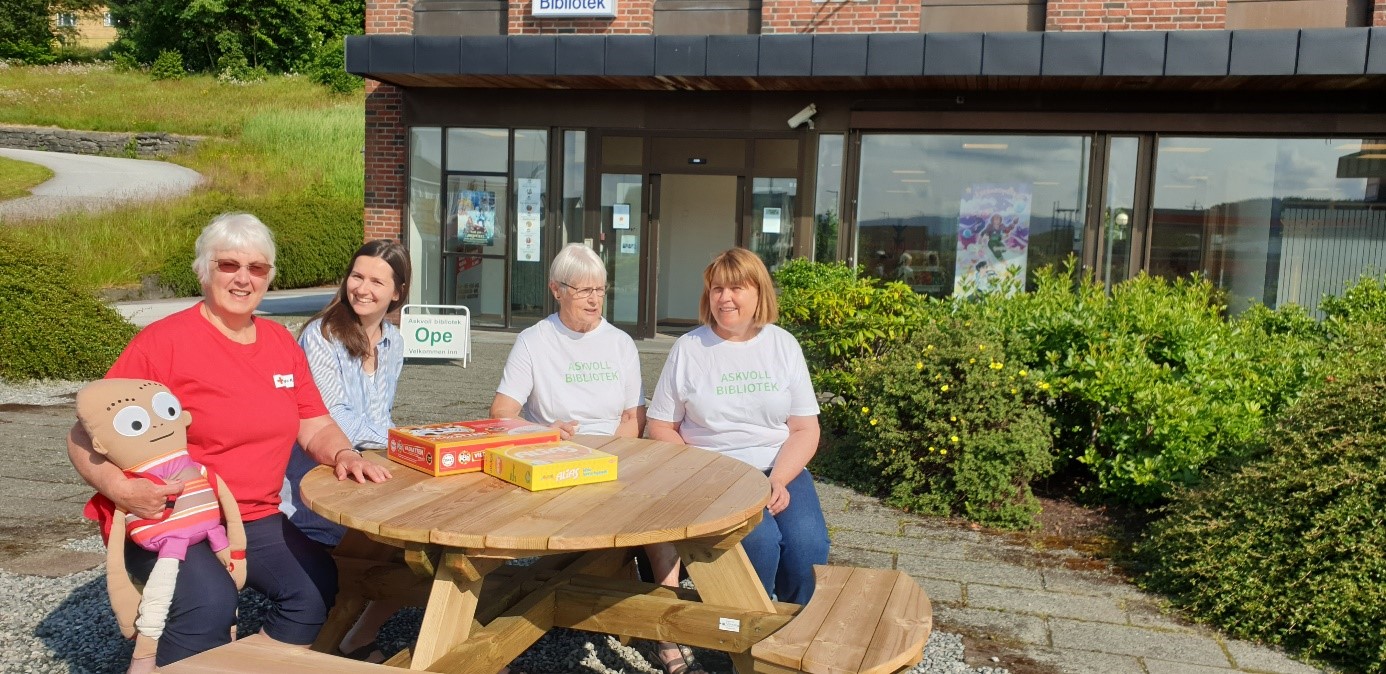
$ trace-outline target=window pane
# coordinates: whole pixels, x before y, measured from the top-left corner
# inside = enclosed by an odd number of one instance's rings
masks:
[[[789,259],[793,246],[794,210],[797,193],[797,180],[792,178],[755,178],[753,182],[752,209],[751,250],[755,251],[773,274],[784,261]]]
[[[816,173],[815,220],[813,259],[820,262],[834,261],[838,259],[841,184],[843,153],[843,136],[839,134],[825,134],[819,137],[819,143]]]
[[[410,290],[409,303],[440,304],[442,278],[440,265],[442,246],[440,215],[443,209],[440,201],[442,177],[441,165],[442,133],[438,127],[415,127],[410,129],[410,186],[407,236],[415,277]]]
[[[515,253],[511,276],[511,318],[540,318],[543,314],[543,304],[546,280],[542,233],[546,230],[548,218],[543,208],[547,181],[547,132],[542,130],[516,130],[514,134],[514,165],[516,210]]]
[[[1103,230],[1101,276],[1108,289],[1113,284],[1126,280],[1129,274],[1132,218],[1134,214],[1134,197],[1139,139],[1132,137],[1113,137],[1110,142],[1108,150],[1107,178],[1105,188],[1106,200],[1103,211]]]
[[[564,163],[562,206],[563,228],[565,235],[565,242],[582,242],[584,238],[583,196],[585,185],[586,132],[582,131],[564,131]]]
[[[641,297],[640,288],[640,266],[643,231],[643,177],[638,174],[601,174],[601,229],[598,245],[598,252],[607,265],[610,300],[606,304],[607,318],[611,323],[634,324],[638,322]]]
[[[452,171],[459,171],[489,173],[503,173],[507,172],[508,156],[508,141],[509,133],[507,129],[447,129],[447,170]]]
[[[1198,273],[1228,292],[1230,309],[1237,312],[1257,300],[1273,307],[1295,302],[1315,311],[1322,293],[1336,294],[1363,272],[1386,268],[1386,209],[1380,184],[1386,173],[1386,142],[1373,139],[1334,139],[1170,138],[1159,139],[1151,237],[1150,272],[1167,278]]]
[[[918,292],[940,295],[989,289],[1011,277],[1028,281],[1038,267],[1059,263],[1080,248],[1090,145],[1088,136],[917,135],[869,134],[862,137],[856,258],[869,275],[906,282]]]

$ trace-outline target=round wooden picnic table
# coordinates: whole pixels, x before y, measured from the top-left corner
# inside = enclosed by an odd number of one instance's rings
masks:
[[[618,456],[617,481],[532,492],[480,472],[436,478],[388,460],[382,452],[367,452],[366,459],[390,466],[394,478],[379,484],[336,480],[328,467],[312,470],[301,482],[302,499],[313,511],[352,530],[337,550],[344,591],[315,648],[334,645],[364,603],[365,594],[352,595],[351,563],[390,558],[390,547],[403,549],[411,570],[433,578],[420,637],[412,653],[412,669],[471,671],[498,669],[555,624],[671,640],[733,651],[733,659],[750,672],[749,648],[771,624],[783,625],[785,620],[765,592],[738,541],[760,520],[771,491],[765,474],[742,461],[686,446],[641,439],[577,436],[575,441]],[[653,595],[654,591],[622,576],[622,549],[654,543],[675,543],[698,589],[701,603],[743,610],[745,621],[718,622],[705,635],[685,634],[665,619],[684,610],[697,612],[700,603]],[[496,608],[494,617],[478,607],[483,579],[508,559],[587,551],[553,570],[532,598]],[[567,589],[580,578],[593,587],[601,576],[607,586],[581,593]],[[519,580],[508,584],[506,596],[519,596]],[[592,623],[588,615],[596,612],[612,622]],[[477,667],[477,656],[491,664]],[[580,602],[582,610],[564,612]],[[604,608],[608,600],[622,605]],[[563,601],[553,599],[561,588]]]

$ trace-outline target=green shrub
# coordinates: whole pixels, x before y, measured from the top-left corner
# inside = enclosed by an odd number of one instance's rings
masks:
[[[276,273],[272,289],[282,289],[310,287],[332,283],[340,279],[354,251],[361,245],[364,231],[362,213],[358,204],[328,197],[316,189],[300,193],[283,195],[264,200],[251,200],[233,203],[227,210],[242,210],[257,215],[274,233],[276,248]],[[200,226],[190,232],[187,240],[164,264],[158,274],[160,284],[181,295],[189,296],[200,294],[201,286],[191,268],[196,236],[201,230]],[[216,214],[201,213],[207,217],[200,224],[205,226]]]
[[[825,473],[887,496],[887,503],[907,510],[938,515],[959,514],[988,525],[1011,528],[1031,527],[1040,508],[1030,489],[1030,481],[1048,475],[1054,462],[1051,425],[1041,408],[1049,399],[1049,384],[1034,376],[1025,366],[1006,360],[1000,333],[993,327],[956,319],[944,319],[919,326],[909,342],[876,358],[857,359],[854,369],[858,391],[842,402],[842,433],[823,458]]]
[[[16,240],[0,231],[0,377],[9,380],[47,379],[85,380],[102,376],[138,329],[73,281],[63,261]]]
[[[311,80],[336,93],[349,93],[360,89],[364,83],[363,79],[345,71],[344,38],[338,37],[321,44],[314,52],[308,70],[308,74]]]
[[[186,74],[182,54],[173,50],[161,51],[151,66],[150,77],[154,80],[175,80],[182,79]]]
[[[800,258],[785,263],[774,275],[779,292],[780,325],[793,334],[799,342],[810,365],[815,387],[817,391],[848,395],[855,384],[850,368],[854,359],[875,357],[902,342],[933,312],[946,311],[946,305],[915,293],[907,285],[897,282],[883,282],[859,276],[857,270],[842,263],[816,263]]]
[[[1343,294],[1339,296],[1325,295],[1320,302],[1319,308],[1331,324],[1376,323],[1386,323],[1386,278],[1363,274],[1356,283],[1347,284]]]
[[[1386,509],[1386,326],[1369,324],[1353,328],[1326,356],[1322,379],[1282,415],[1270,436],[1271,453],[1196,491],[1181,492],[1138,549],[1150,567],[1142,581],[1147,587],[1166,593],[1200,619],[1219,626],[1233,636],[1276,643],[1309,656],[1334,661],[1371,674],[1386,672],[1386,529],[1381,518]]]

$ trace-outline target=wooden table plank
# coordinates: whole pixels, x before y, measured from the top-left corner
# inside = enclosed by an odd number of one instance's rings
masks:
[[[380,674],[389,671],[380,665],[361,662],[317,652],[301,647],[276,642],[261,633],[249,636],[222,647],[212,649],[175,663],[161,667],[160,671],[170,674],[244,674],[248,672],[293,672],[307,674]]]
[[[392,501],[396,492],[402,491],[431,480],[430,476],[391,461],[380,451],[370,451],[362,454],[366,460],[390,468],[393,478],[382,483],[357,483],[352,480],[337,480],[331,467],[319,466],[308,472],[300,483],[300,494],[305,506],[329,520],[340,523],[343,517],[371,504]],[[362,528],[354,525],[344,525],[353,528]]]
[[[897,576],[891,595],[885,605],[881,620],[875,631],[875,636],[868,647],[860,668],[861,674],[889,674],[915,662],[921,657],[932,627],[931,606],[926,594],[912,578],[902,573]]]
[[[748,520],[763,510],[770,497],[770,486],[768,478],[759,471],[753,470],[742,473],[701,513],[689,527],[687,534],[690,538],[707,535],[726,530]]]
[[[380,534],[403,540],[431,543],[434,531],[438,523],[449,518],[458,511],[482,505],[509,496],[513,486],[490,476],[478,473],[432,478],[444,488],[450,489],[448,498],[436,498],[431,501],[420,504],[410,510],[382,518],[378,526]]]
[[[681,558],[703,601],[709,603],[766,612],[775,612],[774,604],[761,584],[743,548],[739,545],[724,549],[709,547],[695,542],[683,541],[675,543]],[[753,672],[754,666],[751,650],[729,653],[738,672]]]
[[[714,461],[704,466],[686,480],[672,488],[658,500],[644,508],[637,517],[623,524],[615,537],[615,545],[632,546],[688,538],[688,528],[699,521],[698,517],[720,498],[726,489],[737,484],[739,476],[747,475],[745,468],[723,461]],[[744,521],[746,517],[744,511],[739,521]]]
[[[860,668],[873,635],[875,626],[879,624],[899,572],[854,568],[846,590],[833,604],[820,630],[804,654],[801,665],[804,671],[816,674],[841,674],[856,673]]]

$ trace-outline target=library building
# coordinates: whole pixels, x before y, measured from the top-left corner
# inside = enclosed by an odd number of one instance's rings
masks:
[[[366,34],[346,41],[346,69],[367,79],[365,236],[403,239],[416,265],[411,303],[467,306],[474,326],[522,329],[556,309],[546,287],[548,262],[568,242],[588,242],[608,265],[607,319],[639,339],[697,323],[702,271],[713,255],[735,245],[757,252],[772,271],[791,258],[843,261],[931,296],[954,296],[1031,278],[1037,269],[1072,258],[1110,285],[1142,272],[1170,278],[1199,274],[1226,291],[1233,312],[1255,303],[1315,307],[1361,274],[1386,271],[1386,0],[366,0]]]

